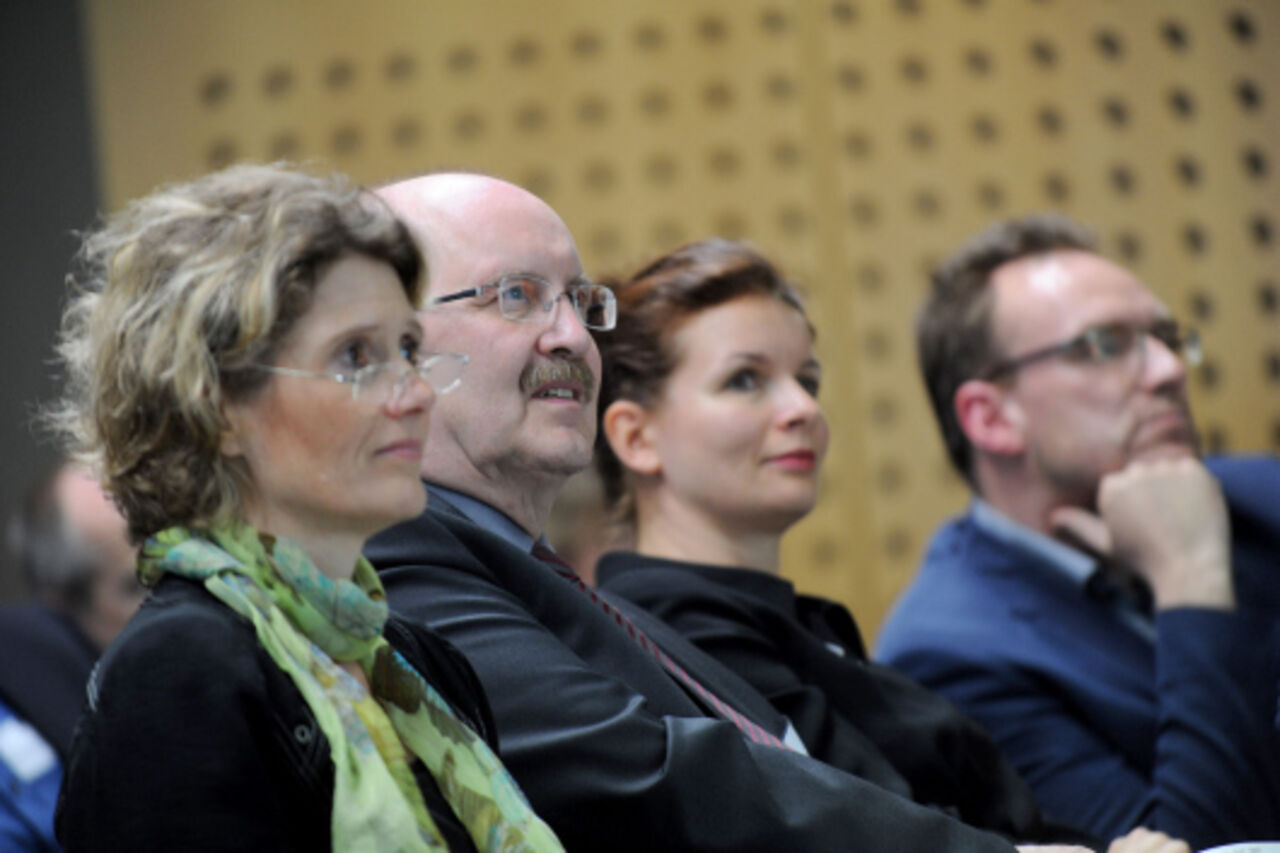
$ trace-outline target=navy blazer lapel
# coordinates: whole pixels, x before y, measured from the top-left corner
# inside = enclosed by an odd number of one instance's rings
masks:
[[[967,546],[974,552],[963,560],[963,564],[988,578],[986,585],[992,592],[992,607],[1005,609],[1009,622],[1034,624],[1034,630],[1027,633],[1033,644],[1043,645],[1046,657],[1093,661],[1094,676],[1117,685],[1138,683],[1147,684],[1147,679],[1133,679],[1133,672],[1151,672],[1154,667],[1154,650],[1148,642],[1119,620],[1114,612],[1087,597],[1085,591],[1048,565],[1037,555],[996,541],[970,522]],[[1144,688],[1144,694],[1154,701],[1154,688]]]

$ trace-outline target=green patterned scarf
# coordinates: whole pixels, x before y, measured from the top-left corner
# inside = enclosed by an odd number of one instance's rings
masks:
[[[561,851],[556,835],[534,813],[494,752],[452,713],[446,702],[381,635],[388,613],[384,590],[372,566],[360,557],[353,578],[335,583],[320,572],[300,546],[240,524],[198,533],[181,527],[168,528],[145,541],[139,561],[139,577],[153,586],[165,572],[200,581],[215,596],[254,625],[259,643],[297,686],[329,742],[335,771],[331,832],[335,851],[418,851],[447,849],[416,784],[405,747],[425,764],[479,851]],[[369,680],[370,691],[334,662],[357,661]]]

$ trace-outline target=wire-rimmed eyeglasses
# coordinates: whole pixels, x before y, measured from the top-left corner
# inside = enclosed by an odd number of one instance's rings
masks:
[[[254,365],[259,369],[270,373],[307,378],[318,378],[352,386],[352,400],[358,399],[361,393],[392,404],[397,402],[414,373],[423,380],[438,394],[448,394],[461,384],[463,371],[470,357],[459,353],[436,353],[422,356],[415,361],[402,361],[396,360],[371,363],[349,373],[314,371],[271,365]]]
[[[617,317],[617,303],[613,291],[606,286],[588,281],[571,282],[562,292],[557,293],[554,285],[542,277],[528,273],[511,273],[487,284],[462,290],[435,298],[431,304],[437,305],[496,291],[499,311],[504,318],[521,322],[536,318],[535,308],[549,314],[560,298],[567,297],[574,311],[585,327],[602,331],[614,329]]]
[[[999,362],[982,372],[980,378],[989,381],[999,379],[1036,362],[1055,357],[1082,364],[1101,364],[1118,362],[1135,355],[1144,359],[1147,338],[1152,337],[1192,368],[1201,362],[1202,352],[1198,333],[1193,329],[1184,329],[1173,319],[1162,319],[1148,325],[1119,322],[1100,324],[1086,329],[1078,336],[1031,352],[1018,357]]]

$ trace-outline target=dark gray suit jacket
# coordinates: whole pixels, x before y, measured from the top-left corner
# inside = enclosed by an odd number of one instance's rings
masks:
[[[462,517],[434,493],[427,512],[372,539],[366,552],[380,572],[393,609],[438,631],[467,656],[487,691],[497,726],[501,755],[538,812],[556,830],[569,850],[646,851],[880,851],[927,850],[933,853],[1011,851],[1009,843],[802,755],[749,742],[733,725],[710,715],[606,614],[548,566]],[[651,616],[623,602],[619,608],[698,680],[765,728],[780,733],[783,723],[762,696]]]

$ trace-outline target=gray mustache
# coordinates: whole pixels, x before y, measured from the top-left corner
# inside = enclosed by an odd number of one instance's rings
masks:
[[[536,388],[545,384],[555,382],[569,382],[581,385],[583,389],[583,402],[588,403],[593,401],[596,389],[594,372],[584,361],[559,359],[538,363],[527,367],[520,377],[520,390],[526,394],[530,393]]]

